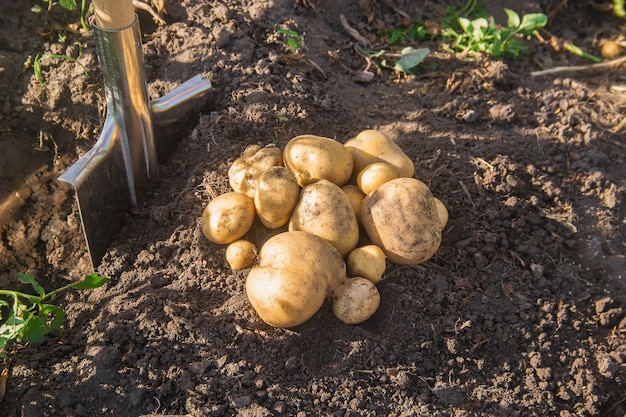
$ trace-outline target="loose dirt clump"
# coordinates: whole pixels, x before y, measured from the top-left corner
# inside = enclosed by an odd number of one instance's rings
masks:
[[[106,286],[92,291],[67,293],[56,301],[68,311],[65,326],[38,344],[16,347],[8,362],[7,392],[0,404],[1,416],[96,416],[137,417],[144,414],[338,416],[623,416],[626,412],[626,283],[625,148],[623,128],[626,100],[615,88],[623,78],[624,67],[532,77],[529,72],[559,65],[582,65],[588,62],[565,51],[547,37],[528,39],[529,51],[516,61],[448,54],[434,40],[422,43],[432,50],[415,76],[404,75],[382,68],[369,83],[355,77],[365,66],[339,16],[377,47],[386,47],[376,34],[407,23],[406,16],[436,21],[441,19],[444,2],[254,1],[166,1],[167,24],[159,27],[140,11],[150,97],[157,98],[200,71],[215,84],[217,106],[182,133],[179,148],[161,168],[161,184],[138,208],[128,213],[125,224],[97,271],[112,278]],[[380,286],[381,305],[377,313],[363,325],[348,326],[335,319],[328,303],[309,321],[295,329],[275,329],[261,322],[243,293],[246,270],[233,272],[224,259],[225,247],[210,243],[200,232],[199,219],[205,204],[228,189],[227,167],[251,144],[284,146],[291,137],[309,133],[345,141],[363,129],[378,129],[391,137],[415,162],[416,174],[449,209],[450,217],[438,255],[419,267],[389,265]],[[94,143],[99,135],[103,113],[102,75],[89,34],[74,34],[83,51],[37,31],[41,17],[30,12],[29,1],[0,6],[0,205],[0,286],[15,286],[17,272],[34,273],[48,290],[91,272],[71,191],[55,179]],[[524,10],[550,13],[549,33],[591,51],[599,51],[602,41],[624,31],[623,21],[576,1],[559,10],[550,2],[527,2]],[[45,60],[46,85],[42,87],[23,63],[42,51],[76,56],[89,70],[87,77],[70,61]],[[293,55],[275,35],[281,26],[295,29],[305,41],[301,55]],[[498,17],[507,2],[493,2],[487,10]],[[55,10],[49,21],[68,19]]]

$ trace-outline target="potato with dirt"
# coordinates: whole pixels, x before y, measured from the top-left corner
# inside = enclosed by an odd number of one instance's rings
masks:
[[[237,240],[246,234],[252,225],[256,216],[253,199],[242,193],[232,191],[221,195],[210,201],[203,211],[200,224],[203,233],[210,241],[220,244],[229,244]]]
[[[338,249],[344,257],[357,245],[359,237],[359,223],[348,198],[341,188],[332,182],[325,180],[320,180],[306,186],[302,190],[299,202],[293,212],[288,224],[289,230],[293,231],[297,230],[309,232],[326,240]]]
[[[358,276],[366,278],[376,284],[381,281],[383,275],[386,269],[386,256],[383,250],[379,246],[371,244],[355,248],[349,254],[346,261],[348,272],[354,276]]]
[[[373,163],[383,162],[389,164],[399,176],[409,178],[413,176],[414,172],[414,165],[412,161],[397,144],[382,133],[372,129],[362,131],[353,138],[345,142],[344,146],[350,151],[354,161],[354,170],[353,177],[355,177],[367,166]]]
[[[347,324],[358,324],[362,323],[368,319],[378,310],[380,303],[380,294],[375,284],[371,281],[363,277],[354,277],[346,280],[335,290],[332,300],[332,309],[335,316],[343,322]]]
[[[389,163],[377,162],[368,165],[359,172],[357,176],[357,185],[364,194],[368,194],[382,184],[398,177],[397,173]]]
[[[298,202],[300,195],[300,188],[293,174],[287,168],[280,166],[276,166],[267,170],[259,177],[254,198],[255,209],[259,218],[263,225],[271,229],[275,229],[284,225],[288,222],[291,215]]]
[[[302,324],[316,313],[330,294],[345,280],[346,270],[344,259],[334,246],[318,236],[302,231],[283,232],[271,238],[262,246],[258,256],[259,264],[251,269],[247,277],[245,287],[249,301],[262,320],[275,327],[292,327]]]
[[[225,257],[230,267],[234,270],[240,270],[249,267],[253,263],[258,251],[255,244],[245,239],[239,239],[229,244],[226,249],[225,253]]]
[[[244,150],[243,154],[232,163],[228,170],[228,177],[230,186],[235,191],[245,194],[254,199],[259,177],[266,171],[275,166],[283,166],[283,153],[279,148],[274,145],[269,145],[265,147],[258,145],[250,145]]]
[[[407,265],[415,265],[430,259],[438,250],[441,240],[442,231],[445,225],[438,209],[438,203],[427,185],[415,178],[398,178],[385,183],[369,194],[363,201],[361,209],[361,220],[363,227],[374,244],[382,248],[390,262]]]
[[[352,156],[342,143],[329,138],[312,135],[303,135],[292,138],[286,145],[283,152],[284,164],[295,176],[298,183],[302,188],[319,180],[324,179],[340,186],[346,183],[351,177],[354,164]]]

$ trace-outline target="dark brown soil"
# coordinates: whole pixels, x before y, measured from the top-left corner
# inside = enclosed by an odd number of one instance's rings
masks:
[[[383,69],[369,83],[354,80],[366,62],[353,50],[354,40],[341,26],[340,15],[378,48],[385,47],[377,34],[405,23],[403,15],[440,22],[444,1],[233,1],[168,0],[168,25],[158,27],[141,11],[149,91],[155,99],[200,71],[212,80],[217,93],[215,110],[202,115],[161,170],[161,185],[132,213],[97,271],[113,278],[105,287],[89,292],[73,292],[54,300],[68,311],[65,325],[38,344],[13,347],[9,355],[6,394],[0,405],[1,416],[99,416],[136,417],[147,414],[274,416],[623,416],[626,412],[626,216],[626,142],[621,124],[626,114],[626,98],[620,89],[625,67],[531,77],[531,71],[559,65],[585,65],[589,62],[564,51],[543,32],[545,42],[528,38],[529,52],[516,62],[444,53],[437,40],[423,43],[432,51],[415,77]],[[228,189],[226,168],[251,143],[283,145],[295,135],[310,133],[345,141],[366,128],[379,129],[395,140],[416,163],[416,175],[449,207],[450,219],[437,257],[418,267],[389,266],[380,285],[381,309],[363,325],[349,326],[337,321],[326,303],[311,320],[296,329],[276,329],[263,323],[248,303],[243,288],[247,270],[232,272],[224,260],[224,247],[210,243],[197,227],[201,211],[212,198]],[[44,26],[29,2],[1,2],[0,13],[0,287],[15,287],[17,271],[35,274],[48,290],[91,272],[72,191],[55,179],[97,140],[102,122],[103,84],[93,41],[87,33],[69,33],[66,43],[58,43],[58,29],[76,18],[55,9]],[[576,1],[557,11],[553,2],[527,2],[523,9],[551,13],[550,33],[596,54],[603,40],[619,38],[625,22]],[[75,55],[89,70],[88,76],[68,60],[44,60],[45,87],[39,86],[27,62],[42,52]],[[304,36],[304,59],[289,58],[284,43],[270,41],[279,27],[291,27]],[[500,18],[502,9],[509,2],[491,2],[488,11]]]

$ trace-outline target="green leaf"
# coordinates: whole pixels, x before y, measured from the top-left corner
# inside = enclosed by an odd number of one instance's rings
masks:
[[[45,295],[45,291],[41,285],[36,280],[33,275],[29,274],[18,273],[18,276],[21,282],[25,284],[30,284],[40,297],[42,297]]]
[[[520,25],[520,18],[518,14],[514,11],[510,9],[506,8],[504,8],[505,13],[507,14],[508,20],[507,24],[509,28],[518,28]]]
[[[75,0],[59,0],[59,4],[64,8],[68,10],[73,11],[77,9],[77,4]]]
[[[539,13],[530,13],[532,14],[527,14],[522,17],[522,20],[518,27],[518,32],[520,33],[529,35],[534,33],[538,29],[544,27],[548,22],[548,18],[545,14]]]
[[[11,315],[0,327],[0,339],[4,339],[9,340],[16,339],[21,333],[26,323],[24,319]]]
[[[49,330],[55,330],[59,328],[65,320],[66,314],[61,308],[53,305],[43,304],[40,311],[41,317],[47,324],[50,319],[50,315],[54,316],[53,317],[48,326]]]
[[[401,50],[401,58],[395,63],[394,70],[409,73],[416,67],[430,54],[430,50],[426,48],[415,49],[411,47],[407,47]]]
[[[110,278],[101,276],[96,273],[94,273],[87,276],[82,280],[77,282],[70,285],[71,288],[78,289],[90,289],[97,288],[103,285],[110,280],[108,279]]]
[[[298,32],[294,30],[282,28],[277,31],[279,34],[283,34],[290,38],[296,38],[296,40],[300,36]]]
[[[25,313],[25,324],[22,330],[20,337],[18,337],[18,340],[34,343],[40,342],[43,338],[50,330],[46,322],[47,318],[28,313],[27,316]]]

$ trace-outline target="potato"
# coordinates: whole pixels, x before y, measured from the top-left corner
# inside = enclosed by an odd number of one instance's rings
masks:
[[[287,168],[276,166],[267,170],[259,177],[254,198],[254,202],[257,214],[263,225],[269,228],[274,229],[285,225],[288,221],[299,199],[300,193],[300,189],[293,174]]]
[[[242,193],[234,192],[228,192],[217,197],[208,203],[202,214],[201,221],[201,228],[204,235],[210,240],[215,243],[222,244],[229,244],[240,238],[247,233],[254,221],[255,217],[255,211],[253,199]]]
[[[435,198],[434,198],[437,210],[439,220],[441,229],[443,230],[447,224],[449,215],[447,209],[443,203],[439,199]]]
[[[351,177],[354,165],[351,153],[341,143],[329,138],[312,135],[302,135],[293,138],[286,144],[283,154],[285,166],[294,174],[299,185],[303,187],[319,180],[324,179],[339,185],[345,184]]]
[[[288,227],[290,231],[300,230],[308,232],[323,238],[337,248],[344,257],[357,245],[359,237],[359,225],[348,198],[338,185],[326,180],[320,180],[303,188],[300,199],[289,220]]]
[[[251,269],[246,280],[246,293],[251,304],[262,320],[275,327],[292,327],[302,324],[316,313],[322,305],[326,297],[334,291],[345,280],[346,266],[342,256],[333,246],[318,236],[302,231],[281,233],[269,239],[261,248],[259,255],[259,264]]]
[[[380,295],[377,288],[374,283],[367,279],[362,277],[355,277],[348,280],[338,288],[332,299],[332,310],[336,317],[347,324],[359,324],[370,318],[377,310],[380,304]]]
[[[247,240],[239,239],[229,244],[225,252],[225,257],[230,266],[234,270],[240,270],[248,267],[253,263],[258,251],[255,244]]]
[[[239,158],[235,160],[229,168],[228,172],[229,184],[234,191],[246,194],[249,198],[254,198],[258,180],[261,175],[270,168],[274,166],[283,166],[283,153],[279,148],[273,145],[269,145],[263,148],[258,145],[250,145]]]
[[[360,171],[357,177],[357,184],[359,188],[363,193],[368,194],[375,189],[384,183],[399,177],[397,173],[388,163],[379,162],[368,165]]]
[[[383,162],[387,163],[395,170],[399,177],[412,177],[414,173],[414,165],[412,161],[402,150],[398,145],[382,133],[375,130],[364,130],[355,137],[347,141],[344,146],[349,150],[352,155],[354,162],[354,177],[368,165],[378,162]]]
[[[354,276],[358,276],[366,278],[376,284],[381,280],[386,268],[386,256],[383,250],[379,247],[375,245],[367,245],[356,248],[350,252],[347,258],[347,266],[348,272]]]
[[[360,217],[360,210],[362,202],[366,195],[360,190],[358,186],[351,184],[346,184],[341,187],[342,191],[344,191],[357,218],[358,221]]]
[[[433,256],[439,248],[442,228],[435,199],[427,185],[415,178],[400,178],[389,181],[370,193],[364,200],[361,209],[361,219],[363,227],[373,243],[381,247],[390,261],[398,264],[415,265],[424,262]]]

